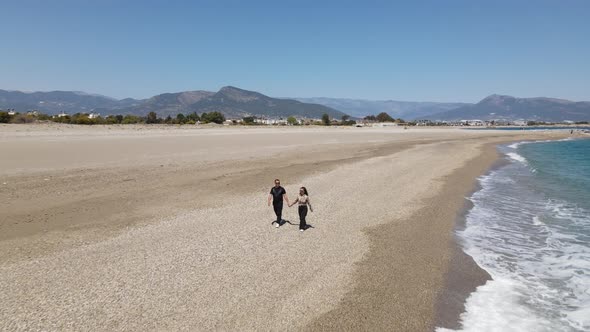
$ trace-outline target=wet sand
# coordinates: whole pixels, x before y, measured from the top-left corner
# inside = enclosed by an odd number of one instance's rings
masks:
[[[83,127],[46,125],[0,126],[0,247],[0,328],[11,330],[196,330],[309,329],[430,330],[437,316],[436,304],[443,291],[455,248],[452,233],[454,222],[476,177],[484,172],[497,157],[492,144],[506,141],[556,137],[545,133],[484,131],[480,132],[451,129],[350,128],[191,128],[136,126]],[[297,230],[297,214],[294,208],[283,213],[288,222],[277,230],[270,225],[274,215],[264,202],[273,178],[280,177],[291,198],[301,184],[307,185],[316,211],[307,216],[312,228],[301,234]]]

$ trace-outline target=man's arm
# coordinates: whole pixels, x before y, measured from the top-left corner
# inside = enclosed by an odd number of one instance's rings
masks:
[[[272,205],[271,204],[272,196],[270,193],[268,196],[268,206]]]
[[[285,194],[287,193],[283,194],[283,198],[287,203],[289,206],[289,200],[287,194]]]

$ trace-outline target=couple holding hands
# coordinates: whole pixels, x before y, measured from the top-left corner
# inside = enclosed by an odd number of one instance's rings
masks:
[[[311,212],[313,212],[306,187],[300,187],[299,194],[294,202],[290,205],[285,189],[280,186],[280,180],[275,178],[274,187],[271,188],[268,198],[268,206],[272,203],[277,219],[274,223],[277,228],[282,224],[282,218],[283,200],[286,201],[289,207],[298,203],[298,210],[300,221],[299,229],[302,233],[307,227],[306,220],[305,220],[308,210],[308,206]]]

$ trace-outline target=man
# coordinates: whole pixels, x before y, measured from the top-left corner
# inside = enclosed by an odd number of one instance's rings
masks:
[[[282,219],[283,200],[285,200],[289,205],[289,201],[284,188],[280,186],[280,180],[275,178],[274,184],[275,184],[273,188],[271,188],[268,198],[268,206],[270,206],[272,200],[274,211],[277,217],[275,224],[276,229],[280,226]]]

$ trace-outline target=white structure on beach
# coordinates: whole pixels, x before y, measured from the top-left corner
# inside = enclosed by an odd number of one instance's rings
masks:
[[[59,118],[68,116],[68,114],[63,111],[62,111],[56,116]]]
[[[92,112],[88,115],[89,119],[92,119],[100,117],[100,113],[96,113]]]

